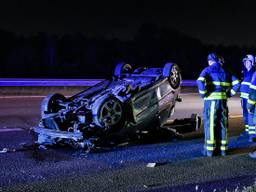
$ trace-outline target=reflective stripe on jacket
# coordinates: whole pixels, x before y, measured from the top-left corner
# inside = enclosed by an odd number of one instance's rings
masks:
[[[206,100],[211,100],[226,99],[236,94],[236,93],[239,89],[240,85],[240,81],[233,75],[228,71],[222,67],[220,63],[215,63],[210,66],[206,67],[202,72],[197,80],[198,87],[200,95],[200,96]]]
[[[255,107],[256,101],[256,72],[254,72],[252,77],[251,84],[249,88],[249,94],[248,98],[247,107],[249,111],[253,112]]]
[[[248,99],[249,91],[249,90],[251,83],[252,77],[255,70],[253,69],[249,70],[251,71],[245,71],[244,74],[244,78],[242,82],[241,83],[240,91],[241,93],[240,97],[243,98]]]

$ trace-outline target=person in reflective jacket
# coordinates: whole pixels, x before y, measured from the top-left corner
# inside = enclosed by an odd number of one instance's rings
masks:
[[[227,98],[234,96],[239,89],[240,85],[239,80],[235,76],[225,69],[224,65],[217,54],[212,53],[208,55],[208,62],[209,66],[204,69],[197,80],[198,87],[200,95],[204,100],[204,130],[205,134],[204,155],[210,156],[219,155],[225,156],[227,151],[228,143],[228,137],[227,133],[228,125],[228,115]]]
[[[249,141],[251,141],[251,142],[256,140],[256,125],[255,127],[256,121],[256,107],[255,109],[256,101],[256,72],[254,72],[252,76],[251,85],[250,83],[249,92],[247,106],[248,112],[252,115],[253,119],[252,121],[253,121],[251,125],[249,125]]]
[[[253,74],[255,72],[254,63],[254,59],[253,55],[246,55],[246,56],[243,60],[244,67],[243,74],[243,80],[241,83],[240,91],[241,93],[240,98],[241,96],[241,102],[243,110],[243,116],[245,127],[245,132],[242,133],[241,136],[246,136],[246,137],[253,133],[255,129],[255,127],[253,123],[253,115],[252,113],[248,113],[247,106],[248,96],[249,94],[249,90]]]
[[[249,131],[249,141],[254,142],[252,141],[256,141],[256,130],[255,126],[256,122],[256,107],[255,109],[256,101],[256,72],[254,72],[252,76],[251,84],[250,85],[249,90],[249,94],[248,98],[247,107],[249,113],[252,114],[253,117],[254,129],[252,127]],[[249,156],[252,158],[256,159],[256,151],[249,153]]]

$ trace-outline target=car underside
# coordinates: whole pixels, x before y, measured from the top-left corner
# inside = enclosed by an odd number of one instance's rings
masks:
[[[168,118],[173,114],[175,106],[180,90],[181,77],[179,69],[177,65],[172,63],[165,64],[164,68],[138,68],[133,70],[129,64],[121,63],[116,66],[114,74],[111,80],[106,80],[88,89],[68,98],[58,93],[50,94],[42,101],[41,108],[41,119],[38,125],[34,127],[34,131],[38,134],[38,138],[37,143],[45,145],[62,144],[67,144],[77,148],[84,148],[88,149],[93,148],[100,143],[102,139],[111,134],[121,134],[128,137],[139,132],[137,130],[148,130],[155,129],[165,123]]]

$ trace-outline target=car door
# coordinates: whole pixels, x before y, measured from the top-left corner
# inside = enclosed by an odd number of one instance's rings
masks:
[[[175,92],[171,87],[168,81],[169,80],[166,80],[158,86],[157,93],[158,101],[159,99],[158,106],[158,112],[159,116],[160,124],[162,124],[169,118],[173,107],[174,107],[175,101]]]
[[[133,113],[137,124],[143,123],[144,125],[149,124],[157,119],[156,114],[158,110],[158,99],[156,93],[156,88],[158,87],[156,87],[149,90],[146,90],[142,93],[136,96],[133,101]]]

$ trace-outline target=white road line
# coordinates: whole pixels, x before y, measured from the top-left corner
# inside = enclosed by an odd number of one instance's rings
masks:
[[[199,95],[199,93],[181,93],[178,95]]]
[[[244,116],[242,115],[230,115],[229,118],[242,118]],[[203,119],[203,116],[202,117]]]
[[[3,132],[9,132],[20,131],[24,131],[24,129],[18,128],[2,128],[1,130],[0,128],[0,133]]]
[[[48,95],[39,95],[37,96],[0,96],[0,99],[17,99],[32,98],[44,98]],[[67,97],[72,97],[70,96],[64,96]]]
[[[41,96],[0,96],[0,99],[14,99],[29,98],[43,98],[47,96],[43,96],[39,95]]]
[[[242,115],[231,115],[228,117],[233,118],[242,118],[244,116]]]

